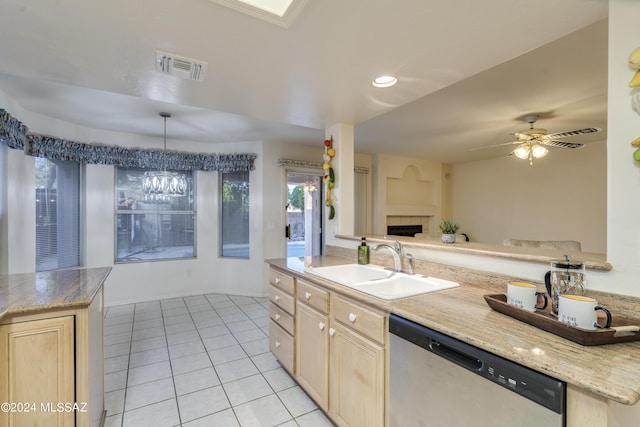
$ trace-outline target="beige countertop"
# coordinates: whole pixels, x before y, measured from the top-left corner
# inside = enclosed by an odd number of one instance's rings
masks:
[[[24,314],[53,309],[89,306],[111,271],[109,267],[102,268],[70,269],[43,272],[6,275],[0,275],[0,323],[5,315]]]
[[[452,289],[394,300],[383,300],[304,272],[305,264],[316,266],[352,263],[349,259],[327,256],[269,260],[265,261],[272,266],[289,272],[299,277],[310,279],[331,289],[428,327],[591,392],[621,403],[632,405],[640,400],[640,342],[592,346],[583,346],[492,310],[482,296],[496,292],[475,286],[463,285]]]

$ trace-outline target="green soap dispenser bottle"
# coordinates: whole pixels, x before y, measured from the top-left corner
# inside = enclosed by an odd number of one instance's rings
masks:
[[[362,236],[361,240],[361,244],[358,248],[358,264],[369,264],[370,249],[366,242],[366,238]]]

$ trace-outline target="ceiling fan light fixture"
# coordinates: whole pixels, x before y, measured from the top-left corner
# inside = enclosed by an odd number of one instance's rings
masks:
[[[531,148],[531,150],[533,157],[537,159],[546,156],[548,153],[548,148],[547,150],[544,146],[537,144],[533,144]]]
[[[397,82],[398,81],[396,77],[391,75],[382,75],[373,79],[372,84],[374,87],[383,88],[394,86]]]
[[[528,145],[527,144],[523,144],[519,146],[513,151],[514,155],[519,158],[525,160],[529,158],[530,149]]]

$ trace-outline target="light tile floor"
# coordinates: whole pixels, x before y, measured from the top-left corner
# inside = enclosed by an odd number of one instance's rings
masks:
[[[105,404],[107,411],[106,427],[120,427],[281,426],[331,426],[331,423],[277,362],[269,350],[268,337],[268,299],[213,294],[109,307],[105,308]]]

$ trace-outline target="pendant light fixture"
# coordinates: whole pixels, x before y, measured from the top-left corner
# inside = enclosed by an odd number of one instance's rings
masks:
[[[172,197],[178,197],[186,195],[187,183],[185,175],[174,172],[170,172],[166,170],[167,161],[166,156],[166,145],[167,133],[166,126],[167,118],[171,118],[171,114],[166,112],[160,112],[159,115],[164,119],[164,141],[162,157],[163,168],[162,171],[148,171],[144,173],[143,180],[143,189],[146,201],[155,202],[160,202],[167,201]]]

